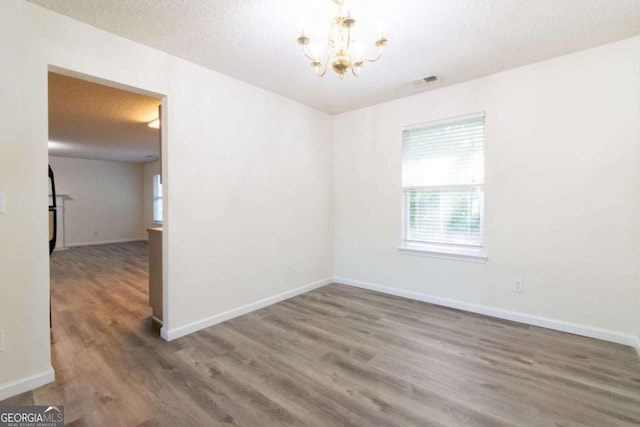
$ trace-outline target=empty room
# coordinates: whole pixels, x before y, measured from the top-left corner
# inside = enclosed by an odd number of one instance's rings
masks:
[[[0,3],[0,337],[0,425],[163,426],[619,426],[640,425],[640,3],[636,0],[478,1],[232,0],[5,0]],[[117,157],[114,146],[81,146],[73,131],[97,142],[105,132],[116,142],[135,130],[151,137],[154,151],[136,150],[131,158]],[[100,91],[126,91],[151,102],[150,114],[137,114],[128,103],[108,107]],[[52,79],[79,85],[61,104],[51,103],[56,84]],[[110,111],[119,121],[96,122],[95,111]],[[55,191],[47,181],[47,165],[55,175]]]

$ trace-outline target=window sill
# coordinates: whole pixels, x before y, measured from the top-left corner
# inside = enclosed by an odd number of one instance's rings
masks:
[[[483,248],[459,248],[434,245],[404,244],[406,245],[398,247],[398,251],[403,254],[409,255],[422,256],[444,259],[481,263],[487,263],[488,257]]]

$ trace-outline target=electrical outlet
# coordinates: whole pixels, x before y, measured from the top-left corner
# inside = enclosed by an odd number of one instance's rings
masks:
[[[4,350],[4,335],[3,330],[0,330],[0,352],[3,352]]]
[[[515,279],[514,284],[513,282],[512,288],[513,292],[518,293],[523,293],[524,291],[524,284],[522,279]]]
[[[293,273],[293,266],[291,265],[287,265],[285,268],[285,274],[288,275],[292,275]]]

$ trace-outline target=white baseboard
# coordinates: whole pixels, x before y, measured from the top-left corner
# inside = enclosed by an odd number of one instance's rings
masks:
[[[214,325],[268,306],[323,286],[327,285],[333,282],[333,278],[327,278],[270,297],[245,305],[230,310],[180,327],[167,330],[164,325],[161,330],[161,335],[165,340],[170,341]]]
[[[135,238],[130,238],[118,239],[99,241],[84,242],[74,243],[66,243],[66,248],[75,247],[88,246],[119,243],[123,243],[139,241],[146,241],[148,237],[137,237]]]
[[[637,337],[635,341],[635,349],[639,357],[640,357],[640,337]]]
[[[41,386],[51,383],[55,381],[55,374],[53,369],[51,366],[48,370],[39,374],[0,385],[0,401],[4,400],[17,395],[34,389]]]
[[[336,283],[352,286],[384,293],[466,311],[527,324],[574,334],[635,347],[640,356],[640,345],[636,337],[618,332],[552,319],[505,310],[482,305],[453,300],[401,289],[383,286],[342,277],[333,277]]]

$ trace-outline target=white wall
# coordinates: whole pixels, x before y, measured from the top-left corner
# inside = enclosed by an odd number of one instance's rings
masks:
[[[166,281],[165,332],[186,331],[231,310],[332,276],[331,117],[287,99],[59,15],[20,0],[0,1],[0,53],[3,65],[0,70],[0,191],[7,194],[7,213],[0,215],[0,281],[0,327],[5,333],[5,350],[0,353],[0,399],[51,379],[48,313],[49,294],[47,236],[47,73],[49,64],[148,91],[152,95],[166,95],[164,110],[166,139],[163,148],[164,191],[168,196],[164,240]],[[285,275],[285,265],[293,265],[293,274]]]
[[[497,312],[510,311],[583,326],[609,338],[630,343],[638,332],[638,292],[640,212],[640,38],[634,38],[483,78],[336,116],[334,126],[335,273],[341,280],[376,285],[448,302],[483,306]],[[489,258],[486,265],[399,254],[397,250],[401,237],[401,130],[403,126],[467,114],[486,110],[486,246]],[[525,294],[514,294],[510,287],[515,278],[524,278]]]
[[[64,217],[65,239],[67,247],[99,243],[145,239],[144,220],[143,164],[81,159],[49,156],[49,163],[54,171],[57,193],[66,195]]]
[[[147,228],[156,227],[159,225],[154,222],[153,215],[153,176],[161,173],[161,168],[160,161],[154,161],[143,165],[144,194],[143,195],[145,237],[148,238],[146,230]]]

